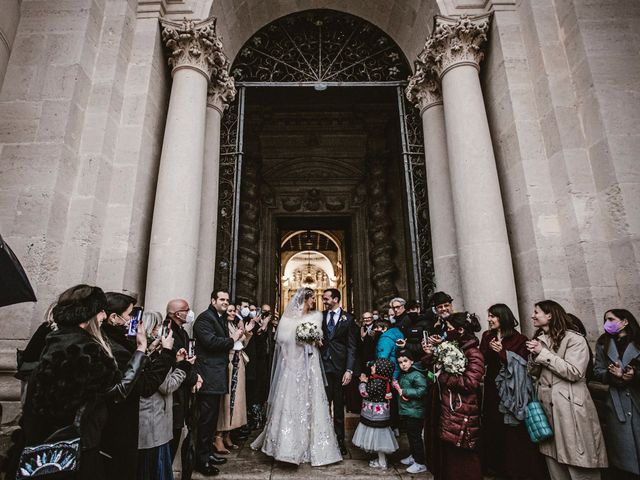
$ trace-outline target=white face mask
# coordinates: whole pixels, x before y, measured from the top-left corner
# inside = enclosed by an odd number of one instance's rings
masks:
[[[250,312],[249,308],[247,307],[243,307],[240,312],[241,316],[244,318],[249,316]]]
[[[249,314],[251,318],[256,318],[257,314],[257,311],[253,310],[255,311],[250,311],[250,314]]]
[[[193,310],[189,310],[189,311],[186,316],[186,320],[185,318],[186,323],[192,323],[195,319],[195,314]]]
[[[379,319],[379,316],[374,314],[373,316],[373,320],[376,321]]]

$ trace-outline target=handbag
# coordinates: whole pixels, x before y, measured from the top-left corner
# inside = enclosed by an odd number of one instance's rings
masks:
[[[553,432],[542,406],[537,397],[535,393],[532,401],[527,404],[527,414],[525,420],[527,431],[532,442],[537,443],[550,438],[553,437]]]
[[[34,478],[43,480],[47,479],[66,478],[79,470],[81,452],[80,421],[85,407],[83,406],[77,410],[73,424],[64,427],[54,432],[40,445],[25,447],[21,454],[16,479]]]

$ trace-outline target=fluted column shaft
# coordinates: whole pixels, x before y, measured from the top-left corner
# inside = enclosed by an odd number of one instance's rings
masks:
[[[512,261],[497,170],[478,72],[482,54],[481,48],[489,28],[490,15],[456,19],[437,17],[433,36],[428,40],[422,55],[424,63],[431,63],[441,80],[455,222],[462,286],[466,309],[479,313],[482,319],[489,305],[499,302],[505,303],[514,309],[518,308]]]
[[[456,233],[450,177],[443,103],[439,82],[428,67],[417,62],[415,75],[411,77],[407,92],[408,99],[420,109],[423,126],[430,226],[436,290],[448,292],[453,298],[458,309],[464,308],[464,303],[459,269]]]
[[[206,125],[200,218],[200,225],[196,277],[196,289],[194,307],[199,311],[207,308],[210,302],[210,296],[214,283],[218,202],[221,120],[224,109],[236,94],[232,82],[230,86],[210,86],[206,112]]]
[[[210,19],[202,22],[184,21],[179,23],[162,20],[162,38],[167,49],[173,78],[159,170],[154,209],[149,254],[145,303],[147,309],[163,311],[168,301],[179,296],[190,302],[194,301],[197,257],[199,238],[207,96],[208,83],[215,67],[214,56],[221,46],[215,35],[215,19]]]

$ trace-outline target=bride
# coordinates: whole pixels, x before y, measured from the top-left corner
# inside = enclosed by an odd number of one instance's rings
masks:
[[[296,327],[306,321],[315,324],[322,332],[322,313],[315,310],[315,292],[308,288],[300,288],[286,308],[277,329],[276,350],[273,364],[272,381],[267,406],[267,420],[264,430],[250,446],[254,449],[260,449],[266,454],[280,461],[294,464],[309,463],[314,467],[338,462],[342,460],[332,422],[324,386],[324,380],[319,349],[314,345],[306,354],[304,345],[296,342]]]

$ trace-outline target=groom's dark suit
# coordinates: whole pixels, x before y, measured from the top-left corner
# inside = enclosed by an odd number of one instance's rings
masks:
[[[344,425],[344,401],[342,385],[343,374],[348,370],[353,372],[356,365],[356,357],[358,332],[352,315],[340,308],[339,312],[333,314],[333,323],[331,315],[332,311],[323,311],[323,330],[324,338],[321,350],[323,364],[328,384],[326,391],[329,403],[333,405],[334,426],[338,441],[342,444],[345,438]]]

